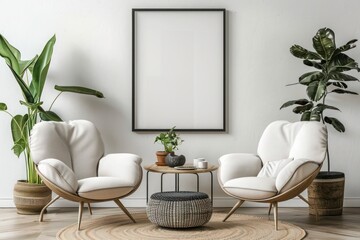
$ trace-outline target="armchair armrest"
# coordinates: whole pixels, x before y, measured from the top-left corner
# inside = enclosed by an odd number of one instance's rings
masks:
[[[220,185],[222,185],[229,180],[242,177],[256,176],[259,172],[262,166],[262,162],[260,158],[255,154],[241,153],[233,153],[224,155],[219,158],[219,164],[220,166],[218,172],[218,178]]]
[[[98,167],[98,176],[102,177],[103,176],[107,176],[120,178],[129,183],[135,186],[141,181],[142,177],[142,170],[141,165],[142,159],[138,156],[134,154],[126,153],[116,153],[114,154],[109,154],[100,159]]]
[[[61,161],[57,159],[51,158],[40,161],[37,167],[39,172],[49,181],[58,187],[71,193],[76,193],[76,192],[78,188],[78,184],[77,179],[74,172],[64,163]]]
[[[306,159],[295,159],[284,167],[279,173],[276,179],[275,185],[279,193],[282,193],[296,185],[308,177],[319,167],[319,163]]]

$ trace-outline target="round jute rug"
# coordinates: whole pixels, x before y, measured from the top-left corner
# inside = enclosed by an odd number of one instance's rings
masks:
[[[64,228],[57,233],[57,239],[64,240],[75,240],[79,239],[86,240],[98,240],[102,239],[111,240],[115,239],[132,240],[145,240],[164,239],[168,240],[181,239],[198,240],[202,239],[211,240],[232,240],[239,239],[243,240],[250,239],[283,239],[281,240],[289,239],[293,240],[297,239],[301,239],[306,236],[306,232],[301,228],[289,223],[279,221],[279,231],[274,231],[274,221],[253,216],[234,214],[225,222],[222,221],[226,214],[220,213],[214,213],[210,221],[203,226],[194,228],[184,229],[172,229],[159,227],[151,223],[148,219],[145,213],[134,213],[133,216],[137,222],[133,224],[126,215],[116,215],[103,217],[82,222],[82,229],[77,232],[77,223]]]

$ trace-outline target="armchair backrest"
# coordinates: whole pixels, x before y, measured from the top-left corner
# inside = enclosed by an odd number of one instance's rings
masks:
[[[100,134],[94,124],[85,120],[73,120],[75,121],[63,122],[40,122],[33,127],[31,134],[30,147],[32,160],[37,164],[44,159],[53,158],[57,159],[63,162],[74,171],[77,179],[81,179],[89,177],[95,177],[97,174],[97,167],[99,159],[104,155],[104,145]]]
[[[292,123],[285,121],[275,121],[268,125],[268,126],[264,131],[258,145],[258,154],[264,164],[268,161],[279,160],[287,158],[300,159],[307,159],[321,164],[324,160],[326,155],[327,141],[327,130],[325,125],[319,122],[313,121],[304,121]]]

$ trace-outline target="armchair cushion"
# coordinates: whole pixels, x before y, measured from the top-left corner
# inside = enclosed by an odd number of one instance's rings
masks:
[[[219,168],[218,175],[219,182],[222,186],[226,182],[232,179],[240,178],[241,177],[245,177],[256,176],[259,172],[262,166],[262,162],[258,156],[254,154],[240,153],[233,153],[231,154],[227,154],[220,157],[219,161],[220,165],[220,170]]]
[[[141,181],[142,177],[142,169],[140,165],[142,161],[140,157],[134,154],[126,153],[118,153],[114,154],[109,154],[104,157],[100,159],[99,163],[98,172],[98,176],[103,177],[115,177],[127,183],[131,186],[135,186]]]
[[[277,190],[275,186],[275,178],[245,177],[241,177],[243,178],[238,178],[227,181],[222,188],[232,195],[244,199],[251,199],[256,200],[269,198],[277,194]]]
[[[78,188],[78,184],[77,179],[74,173],[66,164],[61,161],[57,159],[56,159],[51,158],[40,161],[38,165],[38,169],[43,176],[48,180],[60,188],[61,188],[71,193],[76,193],[76,192]]]
[[[313,173],[319,166],[319,164],[315,162],[307,160],[308,159],[295,159],[295,160],[291,162],[282,169],[279,173],[276,179],[276,188],[280,193],[285,191],[293,187],[302,181]]]
[[[82,179],[78,181],[79,186],[78,191],[78,195],[85,198],[99,200],[106,199],[119,198],[123,196],[132,191],[136,187],[129,181],[124,181],[118,178],[114,177],[91,177],[89,178]]]
[[[276,178],[279,173],[281,170],[283,168],[294,159],[290,158],[286,158],[288,159],[283,159],[274,161],[270,161],[266,162],[261,170],[257,176],[258,177],[269,177]]]

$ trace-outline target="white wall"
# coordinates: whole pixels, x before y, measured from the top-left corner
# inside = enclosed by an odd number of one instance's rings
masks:
[[[181,0],[167,1],[163,0],[151,1],[141,0],[137,1],[99,0],[76,1],[34,0],[1,0],[0,31],[11,43],[22,51],[24,58],[29,58],[40,52],[46,41],[56,32],[57,40],[44,96],[45,106],[49,106],[56,93],[52,88],[55,84],[66,85],[83,85],[101,90],[107,98],[100,100],[90,97],[70,95],[63,95],[53,108],[65,119],[87,119],[93,121],[102,133],[108,152],[132,152],[143,156],[144,165],[153,163],[155,159],[154,153],[161,146],[153,144],[155,133],[140,134],[131,132],[131,9],[135,7],[190,7],[226,8],[228,12],[228,93],[229,115],[228,133],[185,133],[181,134],[185,141],[178,152],[184,154],[189,159],[201,156],[216,164],[219,156],[232,152],[255,152],[258,140],[265,126],[273,120],[284,119],[294,121],[299,118],[288,109],[279,111],[281,104],[287,100],[304,97],[305,90],[302,86],[285,87],[286,84],[295,82],[302,73],[309,70],[289,53],[289,48],[294,42],[310,49],[312,37],[318,29],[325,26],[333,29],[337,35],[337,42],[342,45],[348,40],[360,37],[359,1],[323,0],[314,1],[310,0],[297,1],[281,0],[265,1],[261,0],[237,1],[187,1]],[[339,107],[343,112],[333,114],[340,118],[347,128],[346,133],[340,134],[330,128],[330,146],[332,157],[332,169],[346,172],[346,193],[345,206],[360,206],[359,170],[360,142],[360,115],[360,96],[335,96],[329,99],[329,103]],[[11,151],[12,144],[8,116],[0,113],[0,131],[1,135],[0,154],[0,207],[12,206],[12,188],[17,179],[24,178],[25,174],[23,160],[18,160]],[[5,64],[1,60],[0,69],[0,102],[7,102],[10,112],[17,113],[25,110],[17,103],[21,96],[18,87]],[[129,206],[145,206],[145,178],[139,190],[124,202]],[[215,206],[230,206],[234,201],[224,195],[215,180]],[[151,175],[151,193],[158,190],[159,176]],[[189,175],[183,178],[183,184],[191,189],[195,184]],[[202,176],[202,190],[209,191],[208,176]],[[351,56],[360,62],[360,47],[350,52]],[[287,203],[288,206],[302,206],[296,199]],[[360,92],[360,84],[353,84],[352,90]],[[168,190],[174,179],[168,176]],[[65,201],[59,205],[67,205]]]

